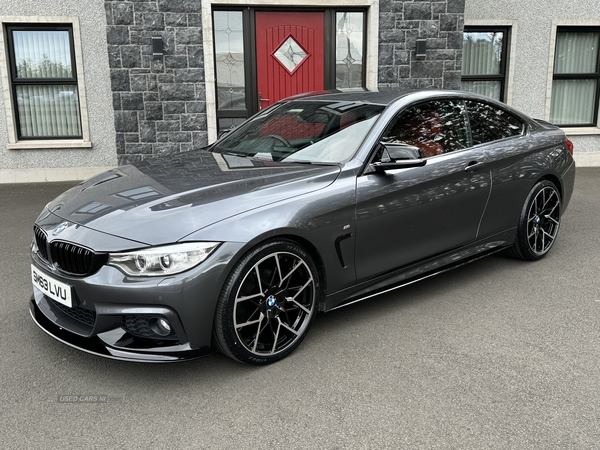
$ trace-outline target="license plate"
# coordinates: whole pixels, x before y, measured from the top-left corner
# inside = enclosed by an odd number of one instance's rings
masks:
[[[32,280],[33,286],[49,297],[60,303],[72,308],[71,286],[70,286],[55,279],[40,271],[33,265],[31,267]]]

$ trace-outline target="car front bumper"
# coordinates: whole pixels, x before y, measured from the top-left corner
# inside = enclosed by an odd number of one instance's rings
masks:
[[[44,302],[48,299],[37,299],[33,295],[30,302],[30,313],[33,320],[44,332],[61,342],[82,351],[99,356],[114,359],[138,362],[175,362],[198,358],[209,355],[210,345],[195,349],[190,348],[189,344],[174,346],[170,348],[146,348],[142,351],[120,346],[119,342],[128,334],[123,330],[115,330],[88,337],[81,336],[60,327],[46,316],[38,305],[38,301]]]
[[[52,299],[34,285],[30,305],[30,313],[35,323],[49,335],[70,346],[95,355],[121,360],[143,362],[173,362],[193,359],[208,355],[210,349],[214,312],[221,288],[232,263],[232,258],[242,246],[236,243],[224,243],[202,264],[183,273],[167,277],[129,277],[114,267],[104,266],[95,274],[85,277],[72,277],[59,272],[33,250],[32,255],[33,265],[37,271],[71,287],[73,302],[71,307],[63,305]],[[159,319],[167,320],[171,331],[166,337],[157,334],[149,324]]]

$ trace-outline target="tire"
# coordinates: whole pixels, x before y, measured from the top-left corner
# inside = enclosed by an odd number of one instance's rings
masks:
[[[534,261],[541,259],[548,253],[554,244],[560,227],[561,201],[560,194],[555,184],[546,180],[537,183],[530,192],[523,207],[519,221],[515,243],[506,251],[509,255],[523,260]]]
[[[297,348],[306,335],[316,315],[322,288],[318,272],[312,258],[301,246],[291,241],[280,239],[268,241],[249,251],[235,266],[225,282],[216,309],[213,331],[213,341],[222,353],[240,362],[255,365],[265,365],[281,360]]]

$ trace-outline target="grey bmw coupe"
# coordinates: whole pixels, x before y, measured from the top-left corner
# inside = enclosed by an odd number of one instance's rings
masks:
[[[501,103],[470,93],[429,90],[402,94],[390,92],[331,92],[287,99],[265,109],[206,148],[116,168],[77,185],[49,203],[35,222],[31,247],[33,295],[29,307],[34,321],[48,334],[69,345],[97,355],[130,361],[169,362],[207,355],[211,345],[235,360],[254,365],[268,364],[286,357],[301,343],[319,311],[329,311],[402,286],[504,249],[517,258],[534,261],[544,257],[556,241],[561,219],[571,197],[575,175],[572,144],[560,129],[542,120],[534,120]]]

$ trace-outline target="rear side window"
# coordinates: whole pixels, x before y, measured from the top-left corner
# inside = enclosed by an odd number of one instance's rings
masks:
[[[484,103],[472,101],[466,101],[467,109],[469,116],[473,145],[499,140],[515,136],[521,135],[523,131],[524,125],[520,120],[502,109]]]

